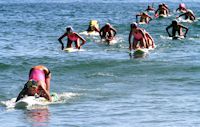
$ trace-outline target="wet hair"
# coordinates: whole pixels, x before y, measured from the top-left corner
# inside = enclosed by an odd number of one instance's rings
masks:
[[[172,24],[175,25],[179,24],[178,23],[178,21],[176,20],[172,20]]]
[[[110,23],[106,23],[105,26],[110,27],[111,27]]]
[[[130,27],[133,28],[137,28],[138,24],[136,22],[132,22],[134,23],[131,23]]]
[[[73,28],[71,26],[67,26],[69,27],[66,27],[66,31],[69,32],[73,32]]]

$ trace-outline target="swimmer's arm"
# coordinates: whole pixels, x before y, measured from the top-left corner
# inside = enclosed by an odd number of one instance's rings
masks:
[[[186,30],[184,36],[185,38],[186,36],[186,35],[189,29],[186,27],[182,25],[180,26]]]
[[[192,16],[194,19],[195,21],[196,18],[194,14],[192,14]]]
[[[30,77],[33,70],[33,68],[31,68],[29,72],[29,77]]]
[[[44,92],[45,96],[45,98],[51,102],[52,100],[52,99],[49,92],[43,87],[45,86],[40,85],[40,86]]]
[[[80,50],[80,47],[86,43],[86,40],[78,34],[76,33],[75,32],[76,36],[78,36],[82,42],[79,48]]]
[[[189,29],[187,27],[184,35],[185,38],[186,36],[186,35]]]
[[[159,9],[158,8],[155,12],[155,15],[158,13]]]
[[[103,32],[102,34],[104,27],[102,27],[99,32],[100,37],[102,40],[102,38],[103,34],[102,36]]]
[[[91,27],[90,29],[90,26],[89,26],[86,31],[90,31]]]
[[[63,50],[64,49],[64,45],[62,41],[62,40],[66,35],[67,37],[67,33],[64,33],[63,35],[59,37],[58,41],[60,42],[62,46],[61,49]]]
[[[167,32],[169,37],[173,37],[172,36],[169,32],[168,29],[172,27],[172,25],[169,25],[166,29]]]
[[[178,7],[176,10],[177,11],[175,12],[180,11],[182,10]]]
[[[169,10],[169,7],[165,4],[163,4],[163,5],[165,9]]]
[[[111,29],[114,33],[114,37],[116,35],[117,31],[117,30],[112,27]]]
[[[43,70],[45,74],[45,81],[47,88],[46,86],[47,91],[50,91],[50,87],[49,89],[50,85],[51,76],[51,72],[47,67],[43,67]]]
[[[132,48],[132,44],[131,40],[132,36],[132,29],[129,34],[129,49],[131,52]]]
[[[144,31],[140,29],[140,31],[142,35],[146,42],[147,42],[147,37],[146,39],[145,32]]]
[[[142,16],[139,14],[137,14],[136,17],[136,21],[138,24],[138,16]]]
[[[16,102],[19,101],[19,100],[27,95],[27,84],[25,84],[24,87],[20,92],[16,100]]]
[[[26,94],[25,88],[23,88],[19,94],[15,102],[19,101],[19,100],[25,96]]]
[[[100,32],[100,30],[94,26],[94,28],[96,32]]]
[[[158,13],[159,9],[158,8],[155,12],[154,16],[157,17],[158,17]]]
[[[182,14],[175,18],[178,18],[185,15],[187,13],[184,13]]]
[[[148,15],[147,16],[151,21],[152,19],[152,17]]]
[[[149,37],[152,41],[153,45],[154,44],[154,40],[150,34],[148,33],[147,33]]]

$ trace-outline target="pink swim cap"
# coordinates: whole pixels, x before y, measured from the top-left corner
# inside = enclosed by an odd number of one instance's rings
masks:
[[[178,5],[180,6],[178,7],[185,8],[185,4],[183,3],[182,3]]]

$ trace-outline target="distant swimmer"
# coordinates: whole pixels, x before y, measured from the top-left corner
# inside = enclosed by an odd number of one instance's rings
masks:
[[[175,20],[174,21],[173,19],[172,24],[169,25],[166,29],[167,32],[170,38],[171,37],[174,39],[178,38],[177,37],[176,32],[178,32],[178,36],[181,37],[186,37],[187,31],[188,33],[188,28],[179,23]],[[172,33],[170,34],[168,30],[170,30],[168,29],[172,28]],[[185,29],[185,33],[184,34],[183,29]]]
[[[170,12],[169,13],[169,9],[167,5],[163,3],[159,4],[158,8],[155,12],[155,17],[158,17],[162,15],[167,16],[168,16]]]
[[[25,84],[23,89],[22,90],[19,94],[16,100],[16,102],[22,98],[26,96],[34,96],[43,97],[50,101],[52,101],[52,99],[50,95],[50,86],[51,74],[50,70],[46,67],[42,65],[40,65],[32,67],[29,73],[29,78],[26,84]]]
[[[64,49],[64,45],[62,41],[63,38],[66,37],[68,38],[67,44],[66,48],[72,48],[72,42],[75,42],[75,47],[78,49],[80,49],[82,45],[84,45],[86,42],[87,41],[78,34],[79,33],[73,32],[73,28],[70,26],[66,28],[66,32],[57,40],[61,43],[62,47],[60,48],[63,50]],[[81,39],[82,43],[80,45],[80,41]]]
[[[108,23],[106,23],[105,26],[103,26],[100,30],[100,35],[101,39],[105,39],[107,41],[112,41],[116,35],[117,32],[115,28],[114,28]]]
[[[91,20],[89,23],[88,29],[85,31],[89,32],[93,32],[93,31],[97,32],[101,31],[99,29],[99,24],[97,20]]]
[[[185,20],[189,20],[188,19],[192,21],[194,21],[196,19],[194,14],[192,10],[188,9],[186,12],[178,16],[177,18],[184,16],[185,16]]]
[[[180,3],[178,8],[175,10],[183,13],[187,12],[187,9],[184,3]]]
[[[153,6],[148,5],[147,9],[144,11],[150,12],[151,11],[155,11],[155,8],[151,7]]]
[[[142,14],[137,14],[136,17],[136,21],[138,24],[139,22],[144,23],[143,22],[147,24],[147,22],[148,24],[151,19],[152,21],[152,17],[147,14],[149,13],[145,12],[140,13]],[[140,16],[140,21],[138,22],[138,16]]]
[[[167,10],[168,16],[170,14],[170,10],[167,4],[163,3],[161,3],[163,7],[165,7]]]
[[[138,48],[147,48],[147,43],[146,45],[147,39],[148,38],[146,38],[144,30],[138,27],[137,23],[133,22],[130,27],[131,27],[131,29],[129,35],[129,49],[131,52],[132,48],[134,50]],[[131,39],[133,36],[133,42]]]

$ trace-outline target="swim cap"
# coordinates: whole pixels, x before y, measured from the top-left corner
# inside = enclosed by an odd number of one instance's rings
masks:
[[[91,25],[95,25],[99,23],[98,22],[97,20],[90,20],[89,24]]]
[[[131,28],[137,28],[138,24],[136,22],[132,22],[134,23],[131,23]]]
[[[182,4],[179,4],[180,9],[181,8],[185,8],[185,4],[184,3],[180,3]]]
[[[73,28],[70,26],[69,25],[66,29],[67,32],[73,32]]]

